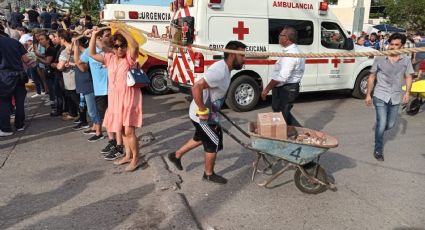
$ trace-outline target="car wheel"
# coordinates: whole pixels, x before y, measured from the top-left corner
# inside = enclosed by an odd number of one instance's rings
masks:
[[[363,99],[366,97],[367,91],[367,83],[370,71],[369,69],[368,69],[361,71],[357,78],[355,83],[354,88],[352,92],[353,97],[360,98],[358,99]]]
[[[244,112],[252,110],[256,105],[259,99],[260,93],[260,88],[257,82],[253,77],[247,75],[243,75],[236,78],[230,85],[226,100],[226,105],[233,110],[239,112]]]
[[[167,93],[170,91],[168,87],[165,79],[167,76],[167,71],[164,69],[154,69],[148,73],[150,80],[151,81],[147,89],[149,93],[156,95],[162,95]]]

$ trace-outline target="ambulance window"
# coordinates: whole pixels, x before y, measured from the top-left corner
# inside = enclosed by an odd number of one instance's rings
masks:
[[[322,22],[321,27],[321,42],[322,46],[332,49],[343,49],[345,40],[346,39],[345,35],[343,31],[339,26],[338,24],[331,22]]]
[[[269,44],[279,44],[279,34],[281,31],[285,26],[289,26],[293,27],[297,30],[298,38],[296,43],[299,45],[311,45],[313,42],[313,34],[314,34],[312,21],[298,20],[276,19],[269,19]]]

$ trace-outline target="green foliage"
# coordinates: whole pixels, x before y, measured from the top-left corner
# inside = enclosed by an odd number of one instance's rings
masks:
[[[101,1],[95,0],[62,0],[63,3],[65,7],[69,8],[73,21],[78,20],[79,16],[82,14],[90,15],[92,18],[93,23],[97,23],[99,19],[99,13],[104,5],[107,4],[115,3],[118,1],[116,0],[105,0]]]
[[[425,0],[384,0],[385,10],[386,15],[389,17],[389,23],[393,24],[406,29],[409,31],[416,32],[421,31],[425,31]]]

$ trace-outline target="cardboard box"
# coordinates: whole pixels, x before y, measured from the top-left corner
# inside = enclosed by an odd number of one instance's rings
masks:
[[[257,116],[257,125],[258,133],[256,133],[262,136],[269,137],[271,137],[281,139],[287,139],[287,125],[282,115],[282,113],[259,113]]]

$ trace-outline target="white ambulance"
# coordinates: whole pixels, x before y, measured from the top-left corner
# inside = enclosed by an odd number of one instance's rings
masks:
[[[100,13],[100,19],[101,23],[112,21],[119,21],[143,30],[149,32],[148,37],[153,38],[148,40],[141,48],[149,52],[148,58],[142,67],[151,79],[151,83],[147,90],[154,94],[163,94],[167,93],[169,89],[166,82],[167,70],[167,62],[168,42],[163,42],[169,38],[171,14],[168,7],[141,5],[111,4],[107,4]]]
[[[260,0],[175,0],[170,6],[172,13],[171,33],[173,41],[188,46],[195,44],[216,48],[222,48],[231,40],[239,40],[247,45],[246,51],[271,52],[282,52],[283,48],[278,43],[278,36],[281,29],[286,26],[293,26],[298,32],[298,46],[303,53],[334,53],[371,51],[372,49],[355,45],[332,13],[328,11],[328,6],[326,2],[307,0],[290,1]],[[306,92],[345,89],[350,89],[355,97],[362,98],[366,94],[368,72],[373,62],[373,57],[346,58],[334,57],[324,58],[306,58],[306,68],[304,76],[301,82],[301,91]],[[253,109],[257,103],[263,86],[268,85],[277,57],[252,57],[247,57],[245,66],[242,70],[232,72],[232,79],[226,100],[226,104],[235,111],[247,111]],[[169,59],[169,76],[174,86],[185,92],[190,92],[190,86],[199,79],[211,64],[223,58],[222,54],[196,50],[170,48]]]

